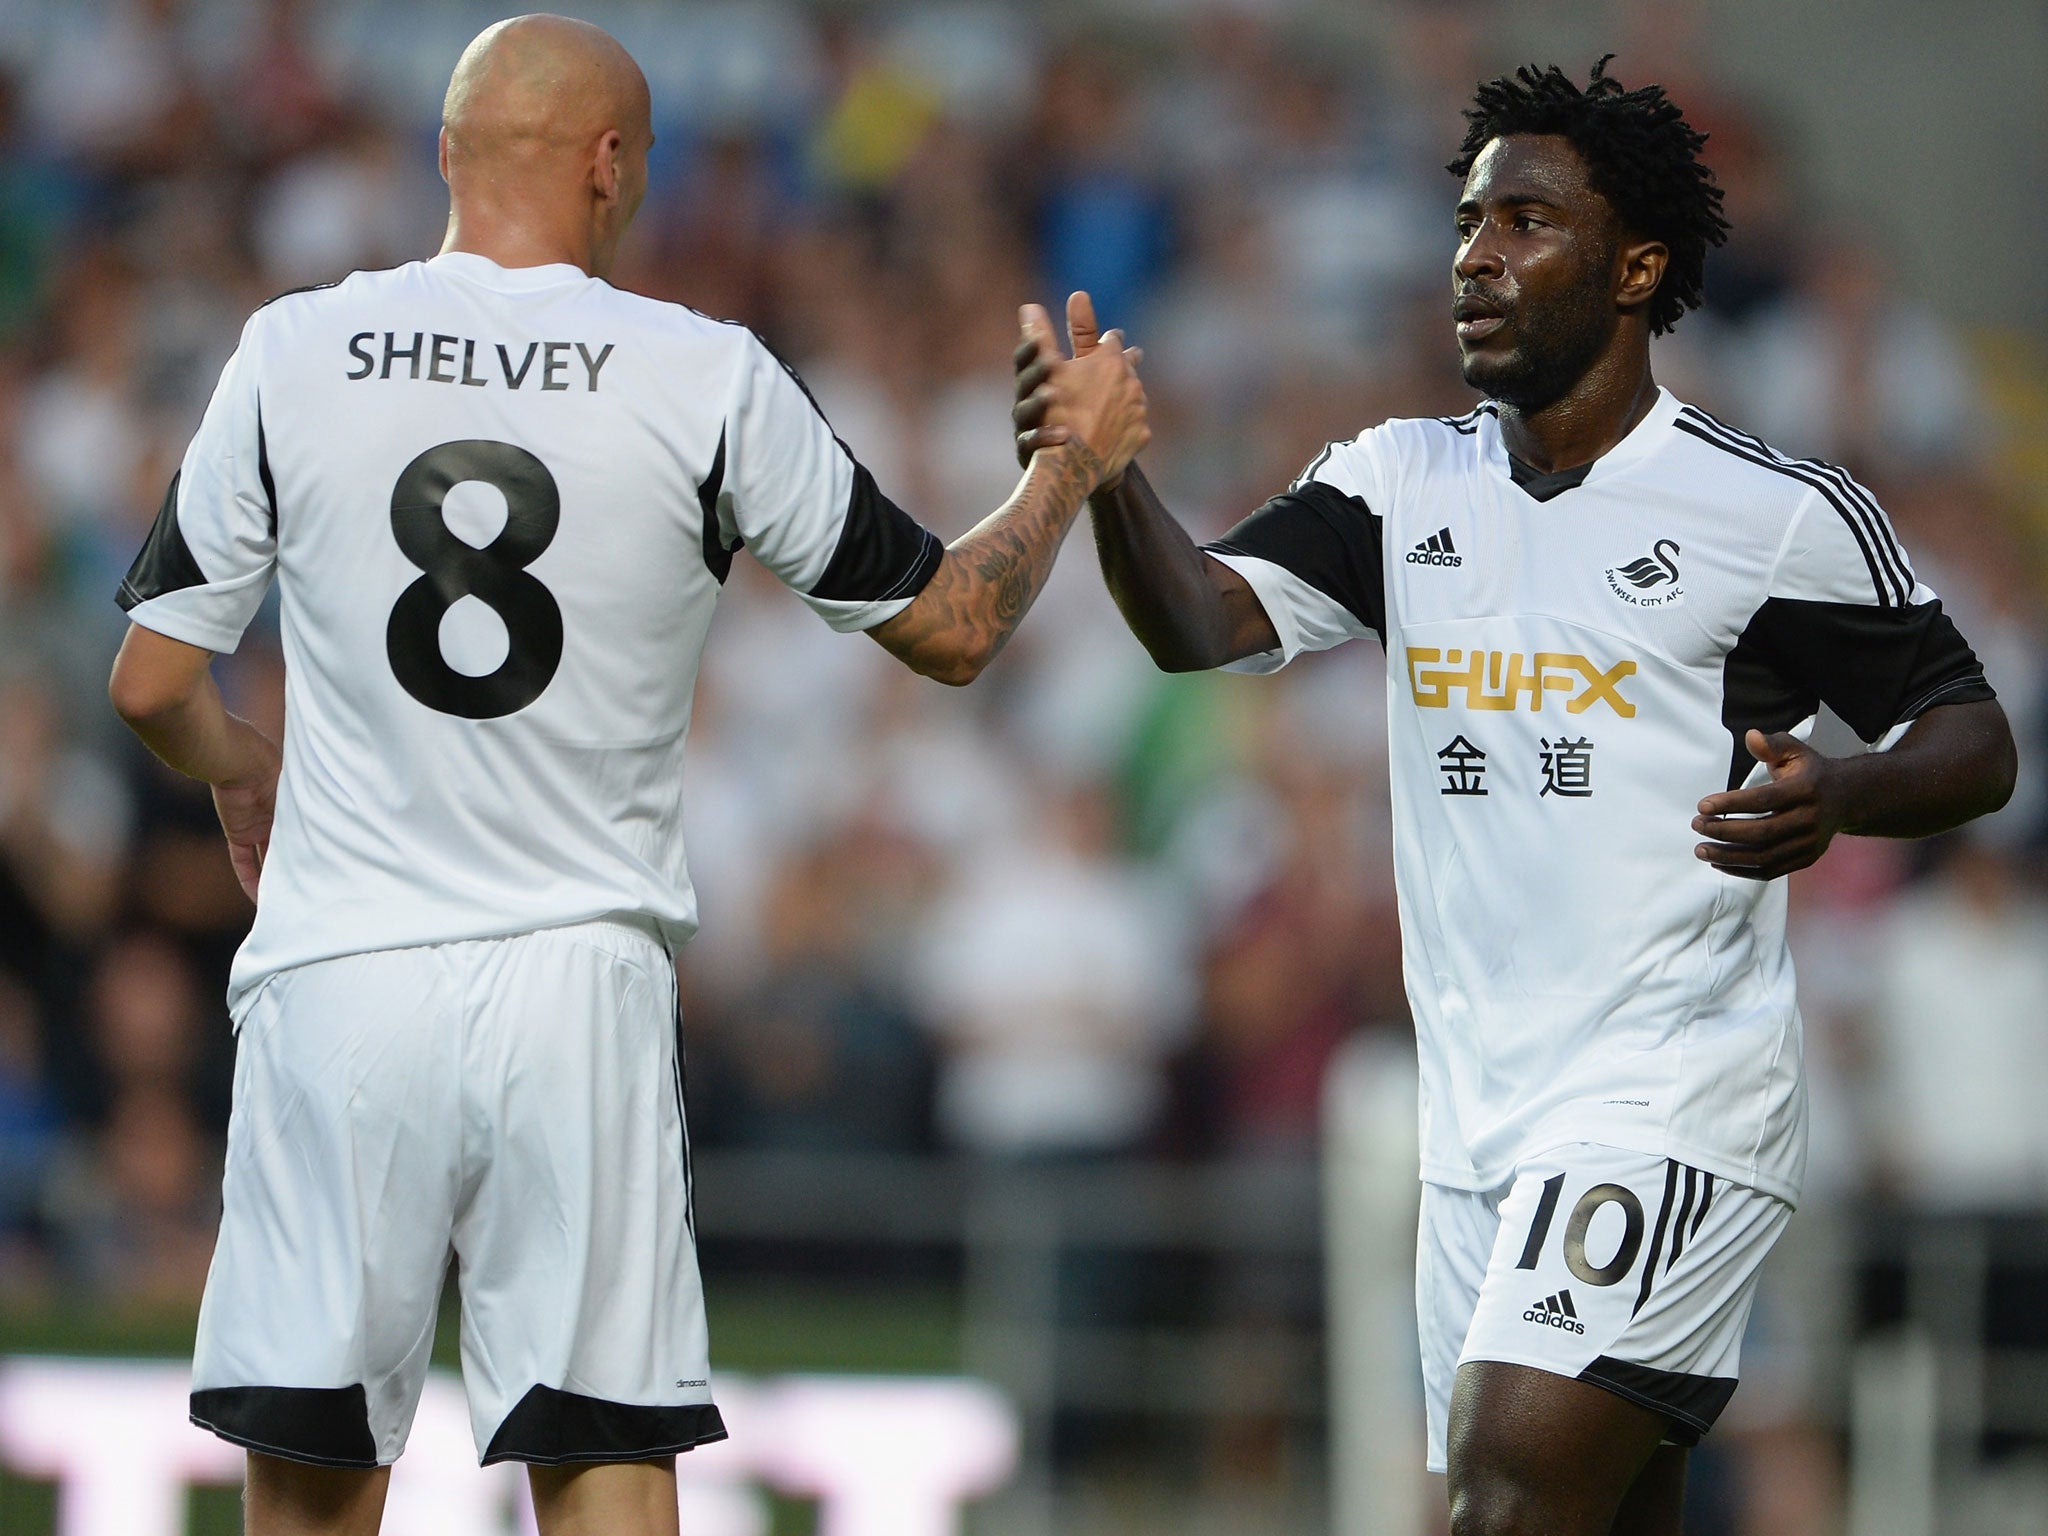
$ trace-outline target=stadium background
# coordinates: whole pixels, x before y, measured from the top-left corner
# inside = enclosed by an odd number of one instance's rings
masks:
[[[1275,0],[1139,0],[1094,4],[616,4],[564,5],[614,28],[650,73],[659,135],[651,192],[617,281],[754,325],[803,372],[835,426],[896,499],[950,537],[1002,500],[1014,478],[1006,417],[1016,304],[1082,286],[1148,350],[1156,481],[1198,532],[1217,532],[1290,478],[1321,444],[1385,416],[1463,410],[1444,304],[1455,116],[1475,79],[1530,57],[1664,81],[1712,141],[1736,236],[1709,266],[1710,308],[1659,345],[1660,380],[1785,448],[1845,462],[1880,491],[1921,567],[1985,657],[2023,743],[2023,783],[2008,811],[1929,848],[1847,840],[1795,884],[1794,917],[1816,1103],[1813,1192],[1761,1303],[1737,1406],[1697,1463],[1695,1533],[1824,1533],[1844,1521],[1856,1363],[1889,1338],[1934,1340],[1944,1534],[2048,1529],[2048,902],[2044,902],[2043,532],[2048,532],[2048,289],[2033,269],[2048,237],[2048,17],[2029,3],[1306,4]],[[1113,615],[1081,532],[1011,652],[967,695],[929,685],[820,625],[742,560],[707,655],[685,797],[705,928],[682,965],[714,1354],[722,1369],[970,1372],[997,1383],[1023,1416],[1023,1467],[972,1519],[976,1531],[1296,1533],[1326,1528],[1328,1459],[1316,1178],[1322,1081],[1335,1051],[1405,1031],[1387,851],[1378,656],[1356,646],[1267,680],[1158,677]],[[493,10],[433,0],[5,0],[0,29],[0,1353],[179,1354],[210,1252],[232,1050],[219,992],[246,918],[203,796],[124,739],[102,693],[122,619],[110,601],[245,315],[275,291],[431,252],[445,211],[432,143],[448,67]],[[281,708],[274,615],[219,670],[239,707],[275,728]],[[51,1489],[0,1470],[0,1532],[40,1536],[53,1522]],[[230,1494],[194,1494],[194,1531],[231,1529]],[[777,1533],[813,1528],[802,1501],[775,1502]]]

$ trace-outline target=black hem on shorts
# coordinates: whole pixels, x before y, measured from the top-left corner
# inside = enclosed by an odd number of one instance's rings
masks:
[[[536,1384],[504,1419],[481,1460],[484,1466],[507,1460],[536,1465],[637,1461],[677,1454],[728,1437],[718,1408],[711,1404],[656,1406],[615,1403]]]
[[[189,1417],[194,1424],[248,1450],[306,1464],[353,1469],[374,1469],[380,1465],[369,1422],[365,1387],[361,1383],[339,1388],[313,1388],[258,1386],[195,1390],[190,1394]]]
[[[1674,1420],[1668,1443],[1691,1446],[1711,1429],[1738,1387],[1736,1378],[1718,1378],[1666,1371],[1602,1355],[1583,1369],[1578,1377]]]

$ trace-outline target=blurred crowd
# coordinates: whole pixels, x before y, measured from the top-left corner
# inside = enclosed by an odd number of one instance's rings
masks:
[[[1081,531],[1010,652],[965,695],[912,678],[868,642],[828,632],[743,558],[711,636],[683,795],[704,931],[682,960],[695,1127],[704,1146],[958,1152],[997,1160],[1312,1155],[1324,1063],[1351,1031],[1406,1028],[1388,853],[1380,657],[1358,645],[1262,679],[1160,677],[1119,624]],[[1017,476],[1007,414],[1017,304],[1083,287],[1144,348],[1156,433],[1146,465],[1172,507],[1210,537],[1286,484],[1321,445],[1386,417],[1463,411],[1446,303],[1457,114],[1477,77],[1502,69],[1483,1],[1391,8],[1380,48],[1287,24],[1285,7],[1206,2],[1124,7],[1114,25],[1040,29],[1031,6],[661,7],[585,5],[634,49],[652,78],[658,137],[651,192],[616,282],[752,325],[803,374],[839,433],[897,501],[950,538],[1005,500]],[[16,0],[0,22],[0,1294],[189,1299],[208,1260],[232,1059],[221,985],[247,918],[204,795],[123,738],[102,693],[123,620],[111,600],[248,311],[279,290],[432,254],[446,213],[433,148],[445,71],[490,11],[380,0]],[[2031,1102],[2048,1073],[2048,914],[2035,860],[2044,827],[2042,581],[2029,530],[2006,514],[1998,443],[1968,346],[1889,273],[1881,239],[1814,210],[1795,141],[1650,28],[1617,42],[1622,79],[1660,78],[1708,132],[1736,235],[1709,266],[1709,306],[1658,346],[1661,381],[1786,449],[1847,463],[1882,495],[1920,567],[1982,653],[2030,758],[2013,807],[1935,848],[1843,841],[1794,895],[1816,1083],[1816,1188],[1955,1208],[2048,1208],[2048,1123]],[[273,611],[217,670],[237,708],[279,729],[282,669]]]

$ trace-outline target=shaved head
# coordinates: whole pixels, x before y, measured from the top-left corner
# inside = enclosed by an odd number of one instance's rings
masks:
[[[578,149],[594,141],[605,130],[647,125],[650,101],[645,80],[634,60],[613,37],[592,24],[555,15],[535,14],[497,22],[472,41],[456,65],[444,103],[444,122],[450,137],[451,160],[457,163]]]
[[[589,258],[575,262],[601,275],[645,191],[645,154],[652,141],[648,87],[636,62],[616,40],[592,23],[537,13],[494,23],[471,42],[454,69],[444,103],[441,166],[450,187],[452,210],[449,248],[480,248],[458,244],[458,230],[466,240],[558,242],[588,223]]]

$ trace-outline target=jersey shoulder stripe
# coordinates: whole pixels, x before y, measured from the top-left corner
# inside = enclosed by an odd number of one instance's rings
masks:
[[[1497,416],[1497,407],[1494,401],[1484,401],[1471,411],[1461,416],[1432,418],[1437,422],[1450,427],[1461,435],[1474,435],[1477,431],[1480,420],[1484,417]]]
[[[1299,491],[1308,485],[1316,481],[1318,473],[1330,460],[1336,449],[1344,442],[1350,440],[1333,440],[1326,443],[1289,487],[1289,491]]]
[[[1909,602],[1916,580],[1889,522],[1872,497],[1839,467],[1815,460],[1795,460],[1749,434],[1732,429],[1695,407],[1685,406],[1672,426],[1732,456],[1800,482],[1822,495],[1850,530],[1868,567],[1879,607],[1904,606]]]
[[[283,300],[302,295],[319,292],[337,287],[348,279],[342,278],[320,283],[302,285],[285,290],[264,301],[258,307],[259,312]]]
[[[758,330],[742,321],[713,315],[678,301],[644,299],[649,303],[658,304],[665,308],[681,311],[707,324],[729,329],[745,336],[776,362],[798,388],[820,418],[830,428],[830,420],[808,385],[796,368],[774,348]],[[645,299],[643,295],[631,294],[623,290],[614,290],[624,297]],[[851,455],[841,440],[840,447]]]
[[[245,338],[258,334],[274,338],[282,328],[289,329],[311,317],[327,314],[331,305],[359,297],[366,291],[374,293],[376,280],[402,274],[406,267],[369,271],[358,270],[331,281],[304,285],[282,291],[265,300],[250,313],[244,328]]]
[[[1673,423],[1674,428],[1737,458],[1805,485],[1826,499],[1848,528],[1865,562],[1878,606],[1890,607],[1898,605],[1894,581],[1880,560],[1865,523],[1852,511],[1838,492],[1818,476],[1722,438],[1705,425],[1682,417]]]
[[[1906,596],[1910,596],[1913,583],[1913,574],[1904,552],[1892,529],[1888,518],[1869,491],[1842,467],[1813,458],[1794,458],[1775,449],[1756,436],[1733,427],[1697,407],[1687,407],[1705,424],[1720,431],[1726,437],[1783,461],[1813,471],[1828,479],[1865,512],[1880,540],[1880,548],[1897,573],[1904,578]]]
[[[830,432],[844,456],[858,468],[858,459],[832,426],[829,417],[796,367],[785,358],[754,328],[740,321],[713,316],[682,303],[671,301],[647,300],[683,312],[711,325],[729,328],[742,334],[778,365],[799,390],[812,409]]]
[[[1495,405],[1488,400],[1464,417],[1390,417],[1350,438],[1327,443],[1287,489],[1295,493],[1316,485],[1326,485],[1371,504],[1375,516],[1391,510],[1384,503],[1398,494],[1403,465],[1431,467],[1426,472],[1464,473],[1470,469],[1478,423],[1495,414]]]

